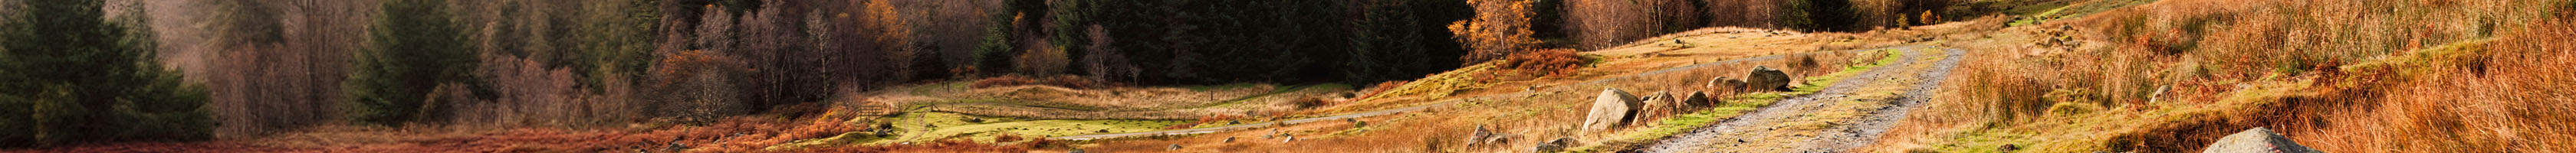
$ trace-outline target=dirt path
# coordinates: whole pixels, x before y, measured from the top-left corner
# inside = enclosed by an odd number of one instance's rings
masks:
[[[1866,71],[1853,78],[1845,79],[1815,94],[1784,100],[1749,114],[1729,119],[1718,124],[1679,135],[1639,148],[1635,151],[1654,153],[1683,152],[1838,152],[1863,145],[1882,133],[1932,93],[1962,57],[1963,51],[1948,48],[1938,61],[1922,61],[1930,48],[1922,46],[1897,47],[1905,52],[1900,61]]]
[[[1493,100],[1507,98],[1527,97],[1531,94],[1538,94],[1542,91],[1562,90],[1566,88],[1601,84],[1619,80],[1632,79],[1638,76],[1646,76],[1692,69],[1707,68],[1711,66],[1735,64],[1745,62],[1780,60],[1791,55],[1784,54],[1752,57],[1674,67],[1634,74],[1629,74],[1616,77],[1597,79],[1573,84],[1549,85],[1544,89],[1452,99],[1425,105],[1345,114],[1274,122],[1259,123],[1202,128],[1156,131],[1068,136],[1050,137],[1046,139],[1061,140],[1087,140],[1150,136],[1171,135],[1188,135],[1270,127],[1281,124],[1295,124],[1322,121],[1328,121],[1412,112],[1438,107],[1450,106],[1464,101],[1487,100]],[[1852,50],[1843,52],[1859,53],[1870,50]],[[1800,54],[1816,54],[1828,52],[1809,52]]]

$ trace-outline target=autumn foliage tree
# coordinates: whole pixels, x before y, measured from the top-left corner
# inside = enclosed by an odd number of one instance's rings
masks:
[[[1458,41],[1471,50],[1468,54],[1461,57],[1462,61],[1467,64],[1481,63],[1485,61],[1498,59],[1517,51],[1533,48],[1532,45],[1538,43],[1537,39],[1531,37],[1534,33],[1531,29],[1531,23],[1530,19],[1532,15],[1531,0],[1468,0],[1468,4],[1474,7],[1476,14],[1473,19],[1454,22],[1447,27]]]

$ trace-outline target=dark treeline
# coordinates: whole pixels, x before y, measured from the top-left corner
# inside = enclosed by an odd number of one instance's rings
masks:
[[[976,67],[989,73],[1048,74],[1071,74],[1093,76],[1113,81],[1149,84],[1173,84],[1243,82],[1315,82],[1408,79],[1453,68],[1461,64],[1453,59],[1464,51],[1442,27],[1447,22],[1465,19],[1474,13],[1462,3],[1454,1],[1406,0],[1280,1],[1177,0],[1059,0],[1053,1],[1011,0],[1009,12],[997,13],[994,22],[1008,22],[1009,28],[996,27],[996,33],[1013,33],[992,39],[980,50],[979,58],[988,60]],[[1009,62],[1000,62],[999,55],[1015,55]]]
[[[1072,76],[1137,85],[1249,82],[1308,83],[1406,79],[1463,65],[1456,58],[1463,50],[1441,26],[1473,15],[1461,2],[1418,0],[1288,1],[1250,2],[1210,1],[966,1],[932,0],[841,1],[758,0],[613,0],[577,1],[420,0],[303,1],[199,0],[195,1],[141,1],[176,13],[147,18],[152,21],[181,21],[172,29],[148,29],[137,15],[133,26],[102,28],[172,35],[158,37],[175,42],[121,41],[145,49],[169,49],[170,53],[135,53],[139,58],[176,60],[168,64],[194,75],[187,80],[209,86],[207,113],[222,124],[210,130],[188,130],[226,138],[251,137],[319,124],[588,127],[660,119],[694,122],[799,103],[823,101],[845,94],[894,85],[1000,76]],[[28,8],[117,8],[104,5],[70,5],[29,2]],[[49,125],[51,120],[7,119],[16,125]],[[45,86],[30,85],[11,93],[49,93]],[[133,88],[141,85],[76,83],[65,85]],[[74,114],[104,113],[96,111],[26,110]],[[59,25],[14,19],[11,25]],[[49,55],[12,55],[16,57],[56,57]],[[21,99],[44,95],[10,95]]]
[[[145,1],[24,0],[7,2],[5,65],[0,65],[0,129],[6,146],[33,146],[64,142],[251,137],[319,124],[591,127],[652,120],[695,122],[832,98],[889,86],[1007,76],[1073,78],[1133,85],[1211,84],[1241,82],[1294,83],[1361,83],[1408,79],[1544,48],[1601,48],[1646,37],[1709,26],[1737,26],[1848,31],[1888,23],[1882,16],[1938,8],[1947,1],[1896,0],[1636,0],[1632,1],[1532,0],[1297,0],[587,0],[540,1],[486,0],[201,0]],[[165,65],[188,75],[166,72]]]

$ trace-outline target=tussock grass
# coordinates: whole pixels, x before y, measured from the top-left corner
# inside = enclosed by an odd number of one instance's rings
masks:
[[[2005,144],[2022,146],[2014,152],[2087,152],[2092,151],[2195,152],[2220,136],[2253,127],[2275,128],[2301,144],[2330,152],[2567,152],[2574,129],[2546,124],[2571,122],[2568,89],[2576,80],[2540,74],[2568,75],[2570,31],[2564,0],[2534,1],[2418,1],[2378,2],[2307,0],[2259,1],[2164,0],[2054,23],[2075,26],[2082,45],[2060,48],[2027,45],[2038,36],[2008,36],[1957,44],[1977,51],[1948,89],[1877,145],[1877,151],[1991,152]]]

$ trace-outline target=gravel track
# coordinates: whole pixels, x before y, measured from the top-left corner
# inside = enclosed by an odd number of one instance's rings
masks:
[[[1921,46],[1905,46],[1892,48],[1905,51],[1899,61],[1876,67],[1850,78],[1845,79],[1814,94],[1784,100],[1744,115],[1722,121],[1718,124],[1668,138],[1630,151],[1654,153],[1681,152],[1715,152],[1721,149],[1739,149],[1732,151],[1755,152],[1839,152],[1865,145],[1898,121],[1911,109],[1919,105],[1937,89],[1940,82],[1960,60],[1965,51],[1954,49],[1946,49],[1946,57],[1927,68],[1919,70],[1909,69],[1931,47]],[[1906,71],[1925,71],[1911,79],[1924,80],[1910,86],[1897,99],[1883,100],[1889,104],[1866,112],[1859,118],[1837,126],[1814,130],[1815,135],[1792,135],[1795,142],[1753,142],[1745,138],[1780,132],[1804,132],[1791,129],[1779,129],[1777,125],[1793,122],[1843,100],[1856,100],[1851,95],[1856,91],[1866,87],[1881,86],[1879,81],[1898,79]],[[1728,148],[1752,143],[1785,144],[1776,148]]]

